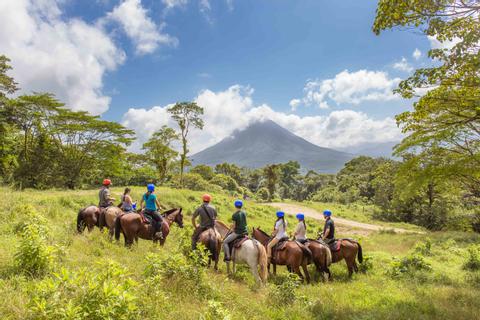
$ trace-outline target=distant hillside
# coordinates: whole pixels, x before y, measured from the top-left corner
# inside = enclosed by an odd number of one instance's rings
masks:
[[[192,156],[191,159],[193,165],[203,164],[211,166],[225,162],[237,164],[239,166],[251,168],[257,168],[274,163],[282,163],[294,160],[299,162],[303,170],[313,170],[324,173],[335,173],[339,171],[345,163],[354,157],[355,155],[317,146],[294,134],[272,121],[269,120],[264,122],[257,122],[252,124],[245,129],[240,131],[235,131],[231,136],[224,139],[220,142]]]

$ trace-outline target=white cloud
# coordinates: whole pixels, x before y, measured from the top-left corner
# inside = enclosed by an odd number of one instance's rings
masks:
[[[188,1],[189,0],[162,0],[162,3],[165,5],[166,9],[172,9],[176,7],[183,7],[187,5]]]
[[[97,25],[89,24],[78,18],[67,20],[62,19],[61,10],[56,0],[17,0],[13,1],[0,1],[0,52],[11,58],[13,67],[12,74],[19,83],[23,93],[29,93],[33,91],[43,91],[55,93],[59,99],[65,102],[74,110],[85,110],[95,114],[101,114],[107,110],[111,99],[102,93],[103,83],[103,77],[107,71],[115,70],[125,59],[125,53],[114,44],[105,31]]]
[[[226,0],[227,7],[229,11],[233,11],[234,9],[234,0]]]
[[[386,101],[399,98],[392,91],[396,85],[400,82],[400,78],[389,78],[387,72],[362,70],[351,72],[344,70],[331,79],[308,81],[304,88],[305,96],[301,99],[301,103],[308,106],[315,105],[322,109],[326,109],[330,108],[328,100],[331,100],[338,105],[345,104],[350,104],[357,105],[366,101]],[[293,99],[295,105],[298,106],[300,99]]]
[[[204,117],[205,125],[204,130],[192,130],[189,144],[192,154],[218,142],[231,134],[234,130],[245,128],[250,123],[261,120],[270,119],[298,135],[316,144],[327,147],[344,149],[349,147],[366,143],[377,143],[401,140],[401,133],[392,117],[378,120],[369,118],[365,113],[349,110],[334,111],[325,116],[313,116],[301,117],[297,115],[275,111],[268,105],[255,105],[252,99],[253,89],[238,85],[234,85],[224,91],[216,92],[205,90],[199,93],[195,100],[205,111]],[[175,127],[168,115],[167,106],[148,109],[131,109],[123,116],[123,125],[136,130],[139,140],[136,145],[137,148],[156,130],[165,124]]]
[[[292,111],[296,111],[299,106],[301,105],[302,101],[299,99],[292,99],[289,104],[291,108]]]
[[[406,72],[408,72],[408,73],[413,71],[413,67],[410,65],[406,59],[407,58],[401,57],[403,58],[399,61],[394,63],[393,66],[394,69]]]
[[[162,32],[162,29],[166,26],[163,24],[157,26],[147,14],[147,10],[143,7],[140,0],[125,0],[112,10],[108,15],[109,18],[117,22],[122,26],[124,31],[135,45],[137,54],[146,54],[154,52],[160,45],[174,46],[178,46],[178,39]]]
[[[211,5],[209,1],[210,0],[200,0],[199,3],[199,9],[201,13],[205,18],[208,23],[212,24],[213,22],[213,20],[211,16],[210,17],[211,11]]]
[[[455,45],[461,41],[462,40],[458,38],[454,38],[451,40],[449,40],[441,42],[435,37],[433,36],[428,36],[428,39],[430,43],[431,48],[434,49],[448,49],[448,50],[452,49]]]
[[[417,47],[412,54],[412,56],[415,60],[419,60],[421,58],[422,54],[422,53]]]

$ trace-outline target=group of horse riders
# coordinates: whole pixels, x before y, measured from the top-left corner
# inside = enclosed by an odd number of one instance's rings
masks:
[[[192,237],[192,250],[195,250],[198,239],[201,233],[207,230],[215,227],[215,222],[217,218],[217,210],[211,205],[212,197],[208,194],[203,194],[202,199],[203,203],[195,211],[192,217],[192,223],[194,230]],[[231,261],[229,244],[237,239],[248,235],[247,218],[246,212],[243,209],[243,201],[237,199],[234,203],[235,211],[231,217],[232,224],[230,227],[230,233],[223,239],[224,261]],[[152,184],[147,184],[147,191],[142,197],[140,208],[144,215],[148,217],[152,224],[154,238],[161,239],[163,235],[160,229],[163,219],[158,211],[161,206],[155,194],[155,186]],[[282,240],[289,238],[287,234],[287,223],[283,210],[276,213],[277,220],[275,222],[271,239],[268,243],[267,248],[267,253],[268,261],[270,261],[272,256],[272,248]],[[335,233],[335,228],[330,209],[323,212],[325,220],[323,231],[320,237],[327,244],[331,243],[334,239]],[[99,193],[99,206],[100,210],[104,210],[113,204],[114,199],[111,195],[110,190],[111,182],[109,179],[105,179]],[[304,214],[298,213],[296,216],[298,223],[293,234],[293,239],[303,244],[308,241],[307,234],[307,228]],[[130,188],[126,188],[121,199],[121,209],[126,213],[135,212],[136,206],[130,195]],[[196,221],[199,216],[199,226]]]

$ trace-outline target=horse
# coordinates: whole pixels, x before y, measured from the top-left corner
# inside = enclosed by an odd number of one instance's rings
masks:
[[[206,249],[210,252],[209,256],[208,267],[210,267],[213,260],[214,262],[214,270],[218,270],[218,263],[220,254],[221,246],[221,237],[215,228],[209,228],[201,233],[198,238],[197,243],[200,243],[204,245]]]
[[[144,223],[140,214],[136,213],[128,213],[118,216],[115,222],[115,239],[118,241],[120,237],[120,233],[123,233],[125,241],[125,246],[130,247],[134,241],[138,243],[138,237],[147,240],[153,240],[154,243],[157,243],[159,239],[154,238],[153,234],[152,225]],[[180,228],[184,228],[183,219],[182,208],[175,208],[165,211],[162,215],[164,218],[161,227],[163,235],[163,239],[160,239],[160,245],[163,246],[170,231],[170,227],[173,223],[177,223]]]
[[[109,230],[109,234],[110,238],[113,238],[115,227],[115,222],[118,216],[125,214],[123,210],[116,206],[111,206],[107,208],[106,207],[105,211],[100,214],[100,216],[99,221],[100,219],[99,226],[101,230],[105,225]]]
[[[359,263],[363,263],[363,257],[362,248],[360,244],[356,240],[350,239],[339,239],[336,241],[340,242],[339,250],[332,250],[332,263],[337,263],[344,259],[346,263],[349,275],[349,277],[352,277],[353,271],[358,272],[358,267],[356,263],[356,257],[358,256]]]
[[[332,255],[331,251],[327,245],[320,242],[316,240],[310,239],[304,244],[312,253],[312,258],[311,262],[315,265],[317,272],[323,275],[325,281],[331,278],[331,274],[329,268],[332,262]]]
[[[268,262],[265,248],[258,240],[250,239],[243,242],[239,248],[234,249],[232,257],[233,271],[233,275],[236,271],[236,263],[247,264],[250,268],[250,270],[254,277],[257,284],[260,283],[265,284],[268,276],[267,266]],[[224,240],[231,230],[222,222],[217,220],[215,223],[215,228]],[[230,275],[230,262],[226,261],[227,271]]]
[[[100,211],[98,207],[93,205],[80,209],[77,215],[77,232],[82,234],[86,227],[90,233],[91,232],[95,226],[99,226],[99,221]]]
[[[286,265],[288,269],[294,272],[299,275],[301,279],[306,279],[307,283],[311,282],[310,281],[310,276],[308,271],[307,266],[310,262],[311,257],[311,253],[309,249],[295,241],[287,241],[283,250],[279,251],[277,249],[275,259],[272,259],[273,269],[273,274],[276,275],[276,265]],[[266,247],[271,238],[270,236],[260,229],[258,227],[257,229],[253,228],[252,237],[257,240]],[[302,274],[300,270],[300,266],[302,267],[305,277]],[[270,262],[268,265],[268,270],[270,270]]]

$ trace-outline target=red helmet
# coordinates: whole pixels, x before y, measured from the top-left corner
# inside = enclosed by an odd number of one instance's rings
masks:
[[[211,202],[212,198],[212,196],[208,194],[204,194],[202,197],[202,200],[205,202]]]
[[[104,179],[103,181],[103,185],[106,186],[110,185],[111,184],[111,180],[109,179]]]

